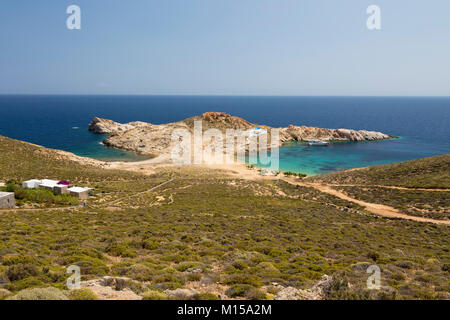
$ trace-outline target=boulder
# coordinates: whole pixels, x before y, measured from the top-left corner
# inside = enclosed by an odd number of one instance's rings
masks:
[[[292,287],[285,287],[280,290],[274,298],[274,300],[320,300],[324,299],[327,291],[331,288],[332,282],[332,276],[324,275],[312,288],[304,290],[303,289],[299,289]]]
[[[140,300],[143,298],[133,291],[137,291],[144,292],[147,288],[146,286],[140,283],[129,278],[123,277],[111,277],[107,276],[100,279],[90,280],[81,282],[81,287],[85,288],[89,288],[100,300]]]
[[[197,290],[193,289],[185,289],[177,288],[179,289],[171,290],[165,290],[164,293],[165,294],[170,298],[174,299],[189,300],[191,299],[196,295],[200,293]]]

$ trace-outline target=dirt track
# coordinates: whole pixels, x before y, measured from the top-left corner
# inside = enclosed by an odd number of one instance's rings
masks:
[[[350,197],[342,192],[335,189],[328,185],[316,183],[312,183],[298,182],[288,178],[283,178],[281,179],[291,184],[307,187],[312,187],[320,191],[328,194],[333,195],[344,200],[352,202],[362,206],[368,211],[375,214],[386,217],[393,218],[397,218],[411,220],[421,222],[431,223],[443,225],[450,225],[450,221],[446,220],[440,220],[428,218],[414,216],[408,215],[392,207],[384,205],[371,203],[360,200]]]
[[[450,189],[424,188],[411,188],[394,186],[378,185],[368,185],[348,184],[325,184],[329,186],[344,187],[357,187],[378,188],[382,188],[399,190],[414,191],[424,191],[443,192],[450,192]]]

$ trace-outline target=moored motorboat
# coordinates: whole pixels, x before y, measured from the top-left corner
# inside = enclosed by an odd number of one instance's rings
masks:
[[[308,143],[309,146],[328,146],[329,144],[329,142],[320,140],[309,140]]]

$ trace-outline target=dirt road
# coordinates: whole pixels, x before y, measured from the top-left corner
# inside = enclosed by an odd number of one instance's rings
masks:
[[[316,183],[308,183],[295,181],[289,178],[283,178],[281,179],[291,184],[307,187],[312,187],[320,191],[337,197],[344,200],[355,203],[364,207],[368,211],[375,214],[386,217],[393,218],[397,218],[411,220],[421,222],[431,223],[443,225],[450,225],[450,221],[446,220],[440,220],[428,218],[414,216],[408,215],[392,207],[385,205],[371,203],[353,198],[338,190],[334,189],[328,185]]]

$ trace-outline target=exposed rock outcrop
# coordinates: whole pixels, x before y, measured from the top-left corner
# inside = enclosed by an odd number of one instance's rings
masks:
[[[326,293],[330,288],[332,284],[332,277],[324,274],[319,282],[315,284],[312,288],[304,290],[300,289],[297,289],[293,287],[286,287],[281,289],[274,298],[274,300],[321,300],[325,298]]]
[[[200,292],[194,289],[187,289],[177,288],[179,289],[171,290],[165,290],[164,293],[165,294],[170,298],[172,299],[185,300],[190,300],[196,295]]]
[[[237,129],[241,129],[246,130],[252,128],[253,126],[251,123],[239,117],[233,116],[230,115],[222,112],[207,112],[202,114],[201,118],[205,121],[211,122],[217,124],[221,124],[226,127],[228,128]]]
[[[118,123],[111,120],[95,117],[89,125],[89,130],[95,133],[104,134],[110,134],[114,133],[123,132],[139,127],[144,126],[148,126],[148,123],[138,121],[125,124]]]
[[[280,134],[284,141],[301,141],[319,139],[329,141],[348,141],[381,140],[393,138],[393,137],[383,133],[373,131],[342,129],[331,129],[312,127],[290,125],[288,128],[282,128]]]
[[[142,286],[142,284],[129,278],[123,277],[112,277],[106,276],[99,279],[84,281],[81,282],[81,287],[88,288],[93,291],[100,300],[140,300],[143,298],[134,292],[134,291],[138,290],[142,292],[148,288]]]

